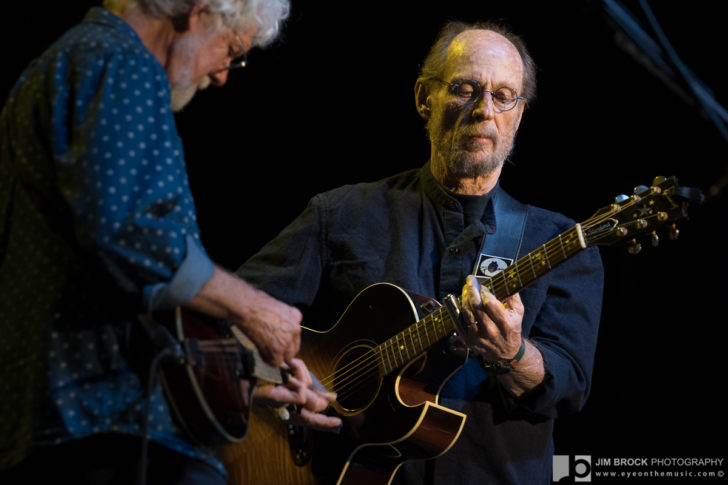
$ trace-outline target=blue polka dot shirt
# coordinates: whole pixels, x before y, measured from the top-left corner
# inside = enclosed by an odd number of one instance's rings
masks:
[[[32,444],[54,444],[99,433],[115,432],[139,436],[146,409],[144,368],[138,364],[140,351],[132,337],[139,329],[137,314],[177,306],[192,298],[212,276],[213,266],[201,244],[179,136],[170,107],[170,83],[163,68],[127,23],[101,7],[91,9],[82,23],[67,32],[26,69],[10,93],[0,119],[0,468],[19,462]],[[205,459],[225,473],[217,458],[189,443],[175,425],[159,385],[151,395],[148,437],[185,454]]]

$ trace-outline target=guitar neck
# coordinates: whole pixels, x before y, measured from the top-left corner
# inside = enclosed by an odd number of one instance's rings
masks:
[[[581,226],[578,224],[520,259],[496,275],[481,282],[499,301],[518,292],[571,257],[587,247],[581,231]],[[436,343],[454,332],[456,328],[451,314],[444,305],[434,311],[381,344],[375,350],[379,363],[380,374],[385,375],[409,363]]]
[[[580,225],[578,224],[524,256],[500,272],[493,276],[480,281],[498,300],[502,300],[520,291],[568,259],[587,247]]]
[[[397,369],[410,362],[427,350],[436,343],[452,333],[455,328],[450,313],[442,306],[381,344],[374,350],[379,358],[380,375],[385,375]]]

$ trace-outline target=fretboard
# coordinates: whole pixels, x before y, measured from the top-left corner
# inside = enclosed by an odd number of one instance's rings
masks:
[[[453,333],[455,328],[446,307],[442,306],[399,333],[379,345],[375,350],[379,358],[380,374],[385,375],[397,369],[410,362],[416,357],[429,349],[432,345]]]

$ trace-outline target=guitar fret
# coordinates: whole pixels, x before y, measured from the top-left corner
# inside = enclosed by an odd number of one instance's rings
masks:
[[[389,362],[389,366],[392,370],[396,368],[397,367],[397,363],[396,356],[394,348],[393,343],[390,338],[390,340],[387,346],[387,357]]]
[[[504,270],[497,274],[496,276],[501,277],[499,278],[503,280],[503,288],[506,294],[504,295],[507,297],[511,295],[511,294],[508,287],[508,283],[505,274],[506,276],[506,271]],[[501,296],[497,295],[496,295],[500,300]]]
[[[403,364],[409,361],[409,354],[407,351],[406,345],[403,343],[401,344],[399,342],[399,336],[402,334],[398,334],[398,338],[397,342],[399,347],[400,355],[401,357],[402,355],[402,351],[403,349],[407,353],[407,357],[406,361],[403,357],[402,364]],[[404,343],[404,337],[402,336],[403,341]]]
[[[519,265],[520,264],[516,263],[513,268],[513,270],[518,280],[518,284],[522,287],[524,286],[523,282],[521,278],[519,269]],[[514,281],[513,288],[518,291],[519,286],[517,286]]]
[[[441,332],[439,338],[445,337],[454,330],[454,326],[451,320],[450,321],[450,316],[447,312],[444,306],[440,313],[439,322],[440,320]],[[445,317],[449,319],[446,321],[450,324],[448,328],[445,324],[446,324]]]
[[[382,363],[381,361],[382,374],[385,375],[389,373],[391,371],[387,369],[387,368],[386,364],[384,360],[384,355],[381,348],[377,349],[379,353]]]
[[[427,347],[429,348],[432,344],[431,339],[430,341],[429,335],[427,331],[427,320],[431,320],[431,315],[429,315],[423,319],[424,323],[423,327],[427,341]]]
[[[534,280],[538,278],[536,271],[531,254],[531,253],[528,254],[529,260],[529,265],[533,274]]]
[[[418,353],[415,345],[415,341],[414,337],[412,333],[412,327],[417,325],[415,323],[415,325],[408,327],[408,329],[410,336],[410,341],[411,339],[413,353],[416,354]]]
[[[392,369],[396,368],[396,363],[397,363],[393,345],[392,338],[385,343],[385,349],[387,349],[387,357],[389,361],[390,365],[391,370]],[[392,364],[392,359],[394,359],[394,364]],[[391,354],[390,356],[390,352],[391,350]]]
[[[552,268],[548,255],[548,251],[545,244],[542,246],[544,254],[544,259],[548,267],[550,271]]]
[[[565,250],[564,245],[561,234],[559,234],[558,237],[560,248],[562,252],[564,259],[564,260],[568,258],[567,254]]]

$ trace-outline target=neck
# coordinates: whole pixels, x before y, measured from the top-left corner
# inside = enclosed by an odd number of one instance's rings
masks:
[[[468,195],[484,195],[490,192],[496,185],[502,169],[502,164],[492,171],[482,175],[471,177],[458,176],[449,172],[445,163],[441,163],[433,156],[431,160],[430,168],[434,178],[450,191],[457,194]]]
[[[135,5],[121,11],[111,11],[128,23],[139,36],[145,46],[152,54],[163,66],[167,63],[169,52],[169,48],[175,36],[175,30],[171,20],[164,18],[157,19],[149,16],[143,13],[138,6]]]

